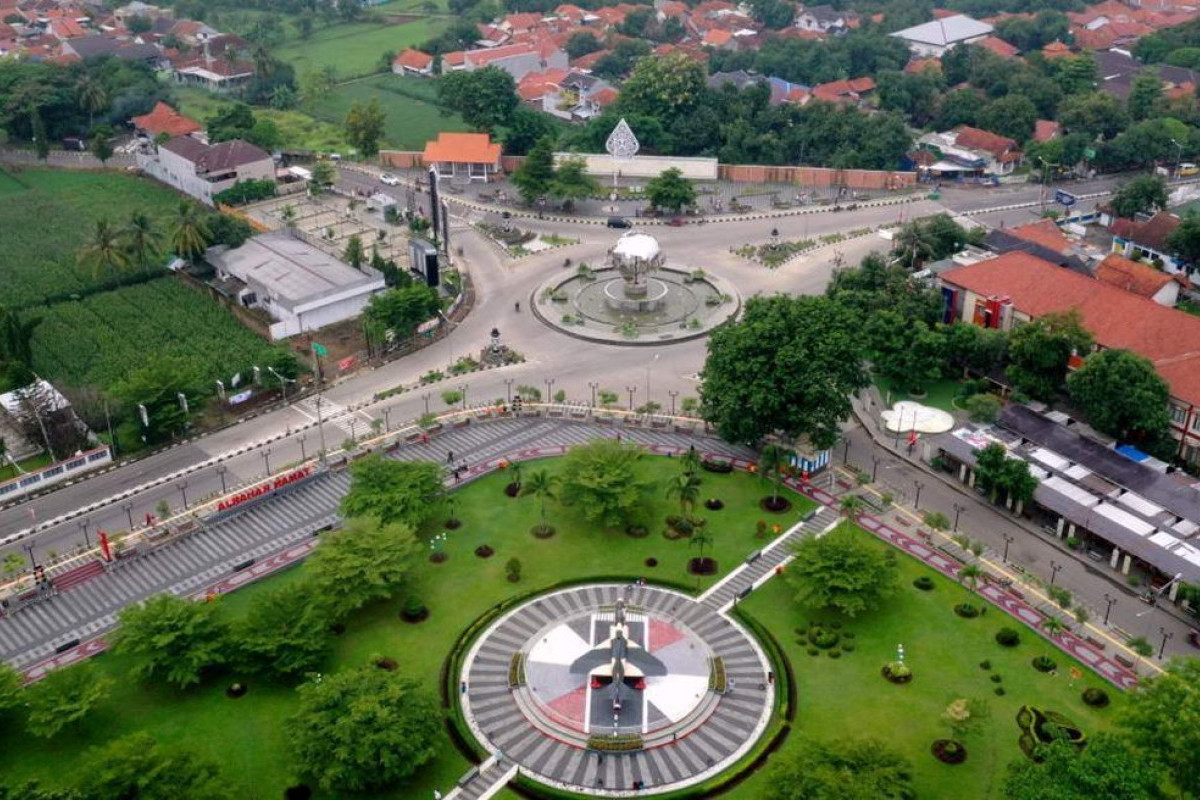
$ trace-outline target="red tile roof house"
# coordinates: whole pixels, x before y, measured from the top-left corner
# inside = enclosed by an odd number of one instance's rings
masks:
[[[490,177],[501,172],[501,144],[491,142],[489,135],[484,133],[460,133],[440,132],[437,139],[427,142],[422,156],[425,166],[436,168],[439,176],[448,179],[464,179],[468,181],[488,181]]]
[[[856,106],[861,105],[876,88],[875,81],[869,77],[861,77],[856,79],[834,81],[814,86],[811,92],[813,99],[839,104]]]
[[[403,74],[427,76],[433,73],[434,57],[411,47],[398,54],[392,63],[392,71],[396,74]]]
[[[1084,327],[1092,333],[1098,348],[1124,348],[1148,358],[1169,386],[1172,435],[1179,442],[1177,454],[1190,464],[1200,463],[1200,318],[1159,304],[1149,298],[1050,264],[1027,253],[1011,252],[996,258],[943,272],[938,276],[954,319],[982,326],[1010,330],[1015,326],[1052,312],[1079,311]]]
[[[499,47],[446,54],[443,58],[443,71],[456,70],[472,71],[490,66],[494,66],[510,73],[515,81],[520,81],[527,73],[556,68],[560,69],[568,67],[568,58],[565,52],[550,42],[546,41],[537,44],[529,43],[512,44]]]
[[[138,167],[151,176],[209,205],[214,205],[213,196],[244,180],[275,180],[275,164],[270,154],[256,146],[242,140],[233,140],[210,145],[190,136],[177,136],[157,146],[144,149],[136,154]]]
[[[1014,140],[990,132],[964,125],[949,131],[925,134],[917,141],[920,147],[933,151],[940,158],[928,169],[932,174],[948,176],[972,175],[979,176],[996,176],[1010,174],[1021,162],[1023,154]]]
[[[1163,270],[1169,274],[1175,274],[1184,271],[1184,265],[1175,259],[1168,249],[1167,240],[1170,235],[1181,223],[1180,217],[1165,211],[1160,211],[1147,221],[1143,222],[1119,218],[1112,221],[1110,229],[1114,235],[1112,250],[1128,257],[1139,256],[1153,262],[1161,262]]]
[[[134,117],[130,120],[137,132],[152,140],[164,135],[168,137],[172,137],[189,135],[203,130],[203,126],[194,120],[179,113],[175,109],[163,102],[158,101],[150,113]]]
[[[1181,274],[1172,276],[1141,263],[1133,261],[1115,253],[1109,253],[1097,266],[1095,272],[1096,279],[1126,291],[1140,295],[1168,307],[1175,307],[1181,285],[1187,285],[1187,278]]]

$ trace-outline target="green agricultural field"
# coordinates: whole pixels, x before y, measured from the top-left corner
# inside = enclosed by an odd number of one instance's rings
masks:
[[[35,331],[33,343],[35,365],[38,371],[70,386],[95,385],[108,388],[146,361],[149,355],[182,356],[205,377],[227,377],[269,356],[273,346],[241,325],[230,313],[210,298],[168,276],[145,283],[93,295],[82,300],[58,303],[41,313],[43,320]]]
[[[433,80],[414,77],[405,77],[389,74],[341,85],[313,109],[314,115],[331,122],[343,121],[354,101],[365,102],[377,99],[386,116],[384,139],[386,146],[402,150],[421,150],[428,140],[436,138],[439,131],[466,131],[470,129],[458,114],[445,112],[436,102],[436,85]]]
[[[0,305],[24,308],[113,285],[120,282],[106,276],[99,279],[76,264],[76,252],[97,219],[108,219],[119,227],[137,210],[156,218],[165,218],[178,202],[179,196],[164,186],[148,179],[112,172],[59,171],[48,169],[26,169],[13,176],[0,171],[0,229],[3,233],[3,245],[0,249]]]
[[[388,52],[398,52],[408,47],[420,44],[438,35],[447,23],[442,19],[424,18],[400,24],[348,23],[317,29],[308,40],[292,39],[273,53],[276,57],[294,67],[298,75],[311,70],[320,70],[327,66],[332,66],[340,80],[367,75],[380,71],[381,57]]]
[[[416,626],[403,622],[397,614],[402,598],[368,607],[348,620],[346,634],[337,639],[328,672],[359,665],[380,654],[396,659],[401,670],[437,692],[439,672],[459,632],[498,601],[566,579],[605,574],[659,578],[696,585],[697,579],[686,574],[685,562],[698,553],[686,540],[669,541],[661,535],[663,517],[679,513],[677,502],[666,499],[662,487],[667,478],[679,473],[678,460],[644,457],[639,466],[643,477],[656,483],[646,505],[651,534],[642,539],[600,530],[552,501],[547,508],[549,522],[558,528],[557,536],[543,541],[530,536],[529,529],[539,521],[538,503],[532,498],[509,499],[503,491],[510,474],[494,473],[456,493],[461,528],[448,534],[446,563],[420,562],[412,590],[430,610],[430,619]],[[251,680],[248,695],[235,701],[225,697],[224,687],[241,676],[223,674],[188,692],[127,681],[128,660],[108,653],[97,664],[116,680],[113,696],[81,729],[47,742],[24,737],[15,723],[0,721],[0,772],[8,784],[34,777],[49,785],[78,779],[76,755],[87,747],[142,729],[165,745],[181,745],[221,764],[224,775],[248,798],[276,798],[295,780],[286,758],[286,718],[292,707],[292,687]],[[759,518],[791,526],[812,503],[793,494],[794,510],[781,515],[763,515],[756,503],[771,490],[761,479],[745,473],[722,475],[702,473],[702,497],[720,497],[726,508],[713,513],[698,506],[716,540],[712,554],[726,571],[764,543],[754,532]],[[469,766],[447,737],[438,745],[438,756],[411,782],[386,793],[355,795],[364,798],[430,798],[434,789],[446,792]],[[228,619],[239,617],[255,594],[298,579],[303,567],[257,583],[220,600]],[[504,563],[515,555],[523,562],[522,580],[514,585],[505,579]],[[523,465],[526,472],[543,467],[557,473],[561,459]],[[484,543],[496,550],[492,558],[480,559],[472,552]],[[433,524],[423,532],[427,538],[441,529]],[[647,557],[658,558],[658,567],[645,567]],[[699,579],[703,589],[715,582],[716,578]]]
[[[1003,797],[999,789],[1007,764],[1021,757],[1015,715],[1023,703],[1057,711],[1073,719],[1089,736],[1110,728],[1126,701],[1124,694],[995,607],[973,620],[956,616],[952,607],[968,599],[968,591],[911,558],[899,554],[900,591],[885,608],[852,618],[796,606],[785,580],[772,581],[739,605],[742,611],[766,626],[780,643],[791,661],[797,683],[798,711],[791,737],[877,737],[911,761],[916,797],[966,800]],[[991,715],[978,731],[962,737],[969,754],[966,762],[956,766],[941,765],[929,752],[933,740],[951,737],[940,716],[950,702],[962,698],[985,700]],[[825,653],[809,656],[807,642],[799,643],[796,628],[805,629],[809,621],[841,623],[842,643],[852,642],[855,649],[834,660]],[[902,643],[915,679],[909,684],[893,685],[880,676],[881,667],[896,658],[897,645]],[[760,772],[728,796],[740,800],[759,799],[767,778]],[[1105,689],[1113,701],[1108,708],[1094,709],[1082,703],[1080,692],[1091,686]],[[997,645],[993,636],[1003,626],[1020,631],[1021,643],[1012,649]],[[1055,674],[1039,673],[1030,666],[1032,657],[1047,654],[1059,665]],[[931,576],[936,587],[931,591],[918,591],[911,582],[920,575]],[[1081,668],[1084,678],[1072,681],[1069,667]],[[864,533],[880,549],[888,546]],[[996,696],[995,688],[1004,687],[1005,695]],[[979,667],[986,660],[991,669]]]
[[[284,110],[256,107],[252,110],[257,118],[268,119],[275,123],[279,130],[283,148],[324,152],[344,152],[349,149],[341,125],[314,118],[302,110]],[[173,87],[173,93],[178,102],[180,112],[201,122],[215,113],[231,100],[199,88],[191,87]]]

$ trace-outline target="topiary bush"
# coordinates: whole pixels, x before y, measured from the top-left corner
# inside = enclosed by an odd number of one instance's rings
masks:
[[[953,607],[954,611],[959,617],[968,619],[977,617],[980,613],[979,607],[970,602],[964,602]]]
[[[984,670],[990,670],[992,666],[990,660],[985,660],[979,663],[979,667]]]
[[[1057,667],[1056,662],[1048,656],[1044,655],[1040,655],[1031,660],[1031,664],[1036,671],[1047,673],[1055,671]]]
[[[1002,676],[999,674],[994,674],[990,676],[990,680],[995,683],[999,683],[1002,682]]]
[[[824,628],[820,626],[813,626],[808,633],[808,637],[811,644],[821,649],[829,649],[837,645],[840,640],[840,634],[835,631]]]
[[[996,633],[995,638],[996,642],[1002,646],[1007,647],[1014,647],[1020,643],[1020,635],[1018,631],[1007,627],[1001,629]]]
[[[935,588],[935,582],[928,576],[921,576],[913,580],[912,585],[919,590],[924,591],[929,591]]]
[[[810,656],[819,656],[821,651],[815,647],[810,647],[806,650]]]
[[[1003,696],[1007,693],[1003,686],[997,686],[994,690],[994,694],[998,696]]]
[[[1093,687],[1089,687],[1083,691],[1081,696],[1084,703],[1090,706],[1097,708],[1107,707],[1110,702],[1109,694],[1103,689]]]
[[[844,642],[841,648],[843,652],[853,652],[855,648],[855,644],[848,642]]]
[[[837,648],[833,648],[828,651],[828,656],[831,658],[840,658],[841,654],[841,650]]]

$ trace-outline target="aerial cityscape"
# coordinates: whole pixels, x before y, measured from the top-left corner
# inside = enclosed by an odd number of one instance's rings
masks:
[[[549,800],[645,796],[676,800],[1200,800],[1200,7],[1187,0],[851,0],[814,6],[791,0],[161,0],[0,0],[0,800]]]

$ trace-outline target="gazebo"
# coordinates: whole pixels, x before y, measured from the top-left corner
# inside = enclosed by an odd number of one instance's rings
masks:
[[[435,168],[440,178],[464,178],[469,181],[487,182],[491,176],[501,171],[501,145],[492,142],[489,135],[484,133],[459,133],[441,132],[436,140],[427,142],[423,155],[425,166]]]

